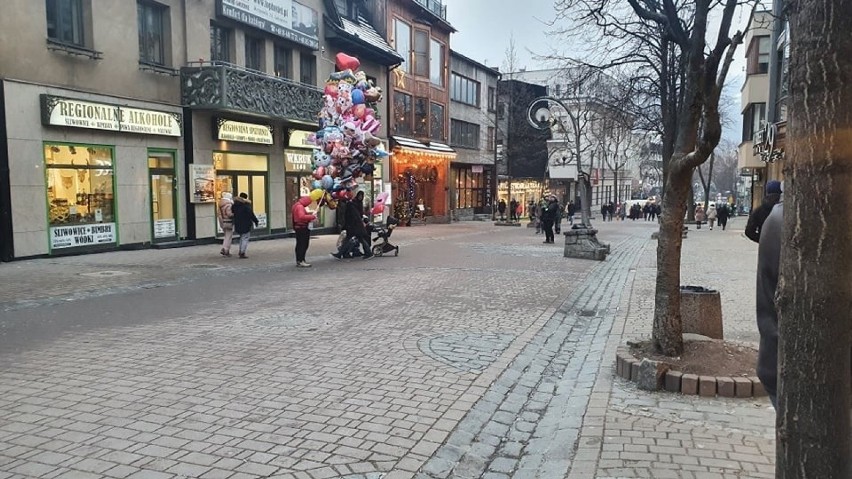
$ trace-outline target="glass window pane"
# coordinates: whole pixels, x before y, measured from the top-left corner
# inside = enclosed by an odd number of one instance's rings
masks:
[[[428,101],[424,98],[415,98],[415,114],[414,118],[415,124],[415,134],[422,136],[428,136]]]
[[[432,39],[430,43],[431,48],[430,49],[431,56],[430,61],[430,82],[439,86],[443,86],[443,62],[444,48],[442,44],[433,39]]]
[[[397,91],[394,96],[394,126],[395,132],[403,134],[410,134],[412,130],[411,123],[412,115],[411,96]]]
[[[431,113],[430,136],[433,140],[443,141],[444,136],[444,107],[435,103],[431,103]]]
[[[420,30],[415,30],[414,35],[414,75],[425,77],[429,75],[429,36],[427,32]]]
[[[214,164],[217,170],[244,171],[267,171],[267,157],[264,155],[256,155],[221,152],[214,152]]]
[[[60,226],[90,223],[109,223],[114,221],[114,209],[112,157],[112,149],[100,147],[88,147],[84,145],[44,145],[47,182],[48,219],[50,226]]]
[[[394,22],[395,27],[394,40],[396,51],[405,61],[399,67],[401,70],[406,72],[410,71],[411,53],[411,33],[410,26],[404,22],[395,19]]]
[[[266,178],[262,176],[253,176],[251,181],[252,185],[252,189],[251,198],[253,210],[256,216],[266,215]]]

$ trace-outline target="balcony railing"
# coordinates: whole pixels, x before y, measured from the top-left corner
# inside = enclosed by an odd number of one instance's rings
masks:
[[[440,0],[413,0],[418,4],[422,6],[436,16],[446,21],[447,17],[446,16],[447,12],[446,7]]]
[[[322,104],[322,91],[315,86],[300,83],[222,62],[194,62],[181,69],[181,89],[183,105],[192,108],[226,110],[308,123],[316,123],[317,114]]]

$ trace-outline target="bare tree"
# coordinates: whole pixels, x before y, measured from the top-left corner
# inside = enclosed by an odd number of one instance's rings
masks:
[[[625,168],[631,158],[635,154],[640,142],[641,136],[634,128],[635,120],[629,113],[615,109],[609,109],[599,114],[598,118],[594,121],[592,130],[595,149],[600,159],[613,174],[614,181],[613,204],[617,204],[623,199],[619,197],[619,171]]]
[[[623,40],[622,47],[638,47],[636,51],[622,50],[617,62],[621,65],[641,65],[638,71],[657,92],[664,142],[664,189],[657,256],[657,277],[654,322],[652,338],[656,349],[669,356],[677,356],[683,352],[682,322],[680,312],[680,274],[682,235],[687,202],[694,168],[706,161],[721,139],[720,97],[736,48],[742,42],[743,32],[731,33],[734,14],[740,2],[736,0],[627,0],[627,6],[621,0],[558,0],[558,4],[581,18],[593,21],[604,32],[616,31]],[[714,41],[708,45],[708,27],[714,14],[719,19],[718,32]]]
[[[852,205],[852,111],[852,46],[849,33],[852,29],[852,10],[846,1],[799,0],[788,3],[790,18],[790,103],[784,171],[785,175],[784,216],[777,302],[779,317],[779,388],[776,477],[784,479],[803,478],[852,478],[852,455],[850,451],[850,410],[852,365],[850,361],[852,293],[852,270],[849,266],[852,250],[849,234]]]

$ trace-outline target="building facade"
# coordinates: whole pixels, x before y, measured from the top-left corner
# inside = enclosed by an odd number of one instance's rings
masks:
[[[325,79],[335,70],[334,54],[348,50],[363,58],[361,68],[381,87],[387,89],[387,68],[402,61],[375,32],[372,41],[354,38],[371,28],[347,2],[314,0],[263,3],[261,14],[234,0],[169,1],[129,0],[96,3],[89,0],[12,1],[17,15],[0,17],[0,25],[22,41],[0,43],[0,93],[4,99],[0,120],[0,257],[4,259],[212,241],[222,233],[215,216],[221,192],[247,193],[260,221],[257,236],[288,234],[290,205],[309,189],[312,149],[307,137],[316,130]],[[334,214],[321,209],[318,228],[334,228]],[[361,29],[350,36],[338,8]],[[388,173],[368,187],[383,190]]]
[[[450,56],[450,144],[457,152],[457,156],[450,166],[450,203],[454,219],[471,219],[476,215],[491,215],[496,201],[496,179],[495,162],[497,131],[497,91],[499,72],[452,50]]]
[[[763,196],[764,186],[769,177],[767,164],[756,149],[755,140],[762,136],[767,123],[770,89],[770,60],[773,19],[772,13],[768,11],[755,11],[751,17],[744,39],[746,62],[746,78],[741,90],[741,113],[743,117],[742,139],[738,147],[738,165],[740,176],[738,191],[739,207],[746,212],[760,204]]]
[[[389,105],[388,127],[393,155],[390,161],[391,194],[392,210],[405,226],[415,221],[450,222],[450,164],[456,159],[456,153],[449,145],[449,68],[450,34],[455,31],[446,18],[446,7],[438,0],[373,0],[367,3],[367,8],[375,22],[378,31],[404,60],[400,65],[390,71],[386,99]]]

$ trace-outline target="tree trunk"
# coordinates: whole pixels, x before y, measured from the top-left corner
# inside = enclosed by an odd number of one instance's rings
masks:
[[[852,253],[852,242],[848,241],[852,206],[852,94],[852,39],[852,11],[844,1],[799,0],[793,4],[790,19],[791,37],[789,146],[785,156],[784,228],[782,244],[778,303],[779,317],[779,389],[776,478],[852,478],[850,446],[850,378],[852,367],[850,363],[852,292],[852,269],[848,266]]]
[[[682,324],[680,310],[680,265],[682,245],[682,233],[687,195],[690,191],[691,175],[671,171],[672,177],[668,183],[666,194],[662,199],[662,212],[660,218],[660,233],[658,238],[657,259],[657,273],[655,299],[655,310],[652,337],[656,350],[668,356],[679,356],[683,351]]]

